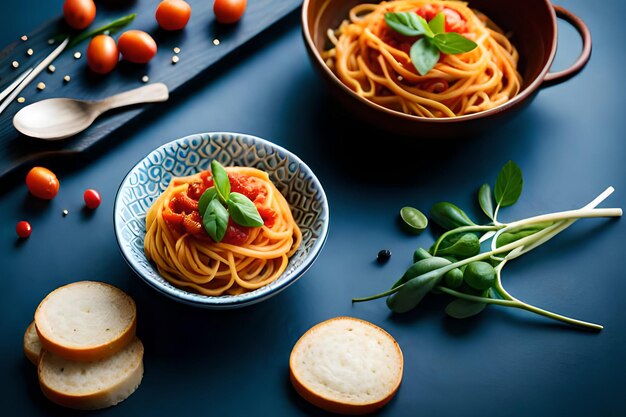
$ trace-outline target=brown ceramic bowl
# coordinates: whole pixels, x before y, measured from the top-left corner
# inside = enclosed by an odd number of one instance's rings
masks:
[[[357,0],[304,0],[302,12],[303,34],[308,52],[317,70],[329,84],[334,95],[351,111],[361,118],[385,130],[409,137],[449,137],[462,136],[488,128],[528,104],[542,87],[563,82],[580,72],[588,61],[591,53],[591,36],[588,28],[582,20],[562,7],[551,4],[549,0],[502,1],[496,0],[469,0],[469,6],[484,13],[507,33],[513,33],[511,40],[521,54],[518,69],[523,78],[522,91],[507,102],[495,108],[474,114],[448,118],[427,118],[407,114],[385,108],[359,96],[344,84],[327,66],[320,54],[327,46],[326,32],[328,28],[335,28],[346,18],[350,9],[357,4],[366,2]],[[580,56],[572,66],[560,72],[549,72],[557,47],[557,16],[573,25],[583,39],[583,47]]]

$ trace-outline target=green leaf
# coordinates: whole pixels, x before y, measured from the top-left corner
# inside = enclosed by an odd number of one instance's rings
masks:
[[[227,173],[224,168],[216,159],[211,162],[211,168],[214,184],[217,191],[218,196],[222,203],[226,204],[229,198],[231,188],[229,179]]]
[[[258,227],[263,226],[264,222],[259,213],[257,208],[251,200],[243,194],[232,192],[228,201],[228,207],[230,215],[234,222],[240,225],[250,227]]]
[[[424,35],[432,38],[434,34],[425,19],[412,12],[398,12],[396,13],[385,13],[385,21],[391,29],[405,36],[415,36]]]
[[[479,204],[482,210],[487,217],[493,220],[494,214],[494,209],[492,195],[490,185],[486,183],[480,187],[478,194],[478,198]]]
[[[217,196],[217,192],[215,188],[216,187],[211,187],[206,190],[205,190],[198,201],[198,210],[201,215],[205,215],[204,214],[210,202]]]
[[[409,12],[399,12],[397,13],[386,13],[384,17],[387,25],[393,30],[403,35],[408,36],[416,36],[424,34],[419,28],[414,28],[411,17],[413,13]]]
[[[522,192],[523,186],[523,179],[521,169],[512,161],[508,161],[501,170],[497,178],[494,191],[496,203],[502,207],[512,206],[519,198]]]
[[[474,316],[478,314],[483,311],[487,304],[467,300],[463,299],[456,299],[448,304],[445,309],[446,314],[454,318],[462,319]]]
[[[406,270],[402,277],[393,284],[392,288],[395,288],[416,277],[424,274],[439,268],[449,265],[451,262],[447,260],[440,257],[434,257],[429,254],[429,256],[423,259],[417,261]]]
[[[422,17],[414,13],[410,13],[409,17],[411,22],[412,27],[418,30],[425,36],[431,38],[435,36],[427,21]]]
[[[133,13],[113,21],[105,25],[93,30],[89,31],[84,31],[72,38],[68,44],[66,49],[70,48],[80,43],[84,40],[103,33],[107,31],[110,33],[114,33],[122,28],[127,25],[135,19],[136,15],[137,14]]]
[[[499,235],[496,241],[496,247],[500,247],[510,243],[514,242],[523,238],[534,234],[543,230],[548,227],[552,226],[555,223],[551,222],[541,222],[543,223],[538,223],[516,230],[510,232],[506,232]]]
[[[211,238],[216,242],[220,242],[223,238],[226,232],[228,224],[229,214],[225,207],[220,202],[218,198],[213,198],[210,202],[205,212],[202,217],[203,219],[203,226]]]
[[[440,33],[445,33],[445,12],[441,12],[438,14],[432,19],[428,22],[428,24],[433,33],[436,35]]]
[[[468,226],[477,226],[467,215],[462,209],[450,202],[440,202],[433,205],[430,210],[430,215],[433,221],[445,230],[451,230],[459,227]]]
[[[418,276],[410,280],[395,293],[389,296],[386,301],[388,308],[396,313],[404,313],[409,311],[418,305],[425,296],[441,281],[443,274],[441,273],[427,273]]]
[[[467,233],[463,234],[455,234],[444,239],[441,243],[436,253],[430,253],[434,255],[443,256],[447,255],[456,257],[462,259],[477,255],[480,251],[480,245],[479,238],[473,233]],[[434,249],[434,244],[432,250]]]
[[[440,54],[438,48],[430,42],[428,38],[423,37],[413,44],[410,50],[410,57],[413,64],[420,75],[424,76],[433,68],[440,58]]]
[[[433,44],[442,52],[448,54],[458,54],[468,52],[477,47],[476,43],[455,32],[449,32],[447,33],[438,33],[432,40]]]
[[[417,234],[422,232],[427,227],[428,223],[428,219],[422,212],[415,208],[409,206],[401,208],[400,215],[404,223],[406,229],[412,233]]]

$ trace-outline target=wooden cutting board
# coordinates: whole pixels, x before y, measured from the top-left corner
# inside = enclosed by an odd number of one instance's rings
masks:
[[[149,82],[165,82],[173,96],[210,79],[211,67],[300,6],[302,0],[249,0],[247,9],[241,21],[233,25],[222,25],[216,22],[212,9],[213,0],[187,0],[192,7],[192,16],[186,28],[175,33],[160,30],[153,15],[160,0],[141,0],[125,2],[111,0],[98,2],[97,17],[90,30],[128,14],[137,13],[135,20],[122,30],[139,29],[150,33],[156,40],[159,48],[156,57],[147,65],[130,64],[122,61],[112,73],[102,76],[89,71],[86,60],[87,41],[65,51],[53,62],[54,72],[44,71],[18,95],[26,99],[24,103],[13,102],[0,116],[0,178],[26,162],[33,162],[43,157],[81,152],[110,138],[113,133],[123,135],[121,128],[140,116],[167,109],[167,103],[133,106],[121,111],[106,113],[87,130],[66,140],[50,142],[25,137],[15,130],[12,123],[13,116],[24,106],[46,98],[65,97],[88,99],[98,99],[144,85],[142,78],[147,75]],[[17,39],[0,52],[0,91],[6,87],[26,69],[35,66],[51,52],[59,42],[50,45],[48,40],[66,31],[60,11],[54,20],[31,32],[24,28],[28,40]],[[178,63],[172,64],[172,58],[176,47],[180,49]],[[42,91],[36,87],[41,81],[46,85]],[[83,55],[78,60],[74,56],[75,51]],[[16,60],[20,66],[16,69],[11,65]],[[72,79],[68,82],[63,81],[65,74]],[[32,55],[27,54],[28,49],[34,50]],[[112,35],[117,39],[121,32]]]

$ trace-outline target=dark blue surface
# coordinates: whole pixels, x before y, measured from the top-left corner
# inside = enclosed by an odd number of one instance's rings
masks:
[[[355,128],[355,121],[336,106],[315,74],[306,56],[296,15],[221,67],[206,83],[173,100],[119,138],[115,145],[81,159],[46,162],[62,180],[60,194],[48,204],[29,197],[21,174],[2,182],[0,194],[0,239],[2,298],[0,305],[0,402],[3,415],[72,415],[71,411],[50,404],[39,391],[35,369],[22,355],[22,336],[39,301],[52,289],[70,282],[87,279],[102,280],[118,286],[136,298],[139,314],[138,332],[146,347],[144,380],[138,391],[120,405],[94,414],[112,416],[164,415],[271,416],[323,414],[296,396],[288,381],[288,355],[297,338],[312,325],[336,315],[350,315],[369,320],[388,330],[398,341],[405,355],[405,375],[400,391],[380,416],[556,416],[626,416],[623,393],[626,373],[626,316],[622,308],[626,285],[623,266],[625,221],[583,220],[549,243],[505,268],[504,283],[515,296],[551,310],[606,325],[598,335],[580,331],[523,312],[491,307],[475,320],[457,321],[444,317],[445,300],[433,297],[413,313],[391,317],[383,301],[352,305],[349,298],[384,290],[404,270],[415,247],[431,244],[432,235],[406,236],[395,223],[399,208],[409,204],[426,210],[436,201],[447,200],[472,208],[476,186],[493,180],[505,160],[514,159],[525,172],[525,191],[518,205],[501,213],[505,220],[582,206],[611,184],[618,190],[603,206],[626,206],[626,154],[623,75],[626,59],[613,43],[626,13],[624,1],[563,0],[559,3],[583,18],[592,30],[594,50],[589,66],[570,82],[542,91],[531,105],[502,127],[465,143],[437,145],[424,141],[411,148],[373,130]],[[152,290],[130,271],[117,250],[112,225],[112,207],[116,189],[128,170],[155,147],[176,138],[203,131],[240,131],[269,139],[296,153],[314,170],[327,192],[331,209],[330,236],[320,258],[302,280],[274,298],[253,307],[223,312],[205,311],[177,304]],[[5,44],[58,12],[61,0],[0,3],[0,44]],[[563,68],[576,57],[580,44],[573,30],[562,24],[557,67]],[[94,213],[82,212],[82,193],[87,187],[100,190],[104,202]],[[35,230],[26,242],[15,240],[14,223],[27,218]],[[389,263],[381,267],[373,261],[382,247],[394,252]]]

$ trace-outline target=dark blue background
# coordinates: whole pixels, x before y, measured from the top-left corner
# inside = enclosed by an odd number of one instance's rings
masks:
[[[185,415],[246,416],[323,414],[296,395],[288,381],[288,356],[294,343],[311,325],[341,314],[367,319],[385,328],[398,340],[405,357],[404,381],[395,399],[379,414],[391,416],[555,416],[625,416],[626,322],[623,306],[626,283],[623,266],[626,225],[623,220],[583,220],[543,247],[506,267],[504,285],[519,298],[560,313],[606,325],[600,334],[579,331],[524,312],[491,307],[474,319],[459,322],[444,316],[445,299],[433,296],[415,311],[402,316],[391,316],[383,301],[352,305],[349,299],[387,289],[408,264],[414,248],[432,243],[430,231],[416,238],[402,233],[396,222],[399,208],[408,204],[426,210],[437,201],[450,200],[479,216],[473,199],[478,185],[492,181],[508,158],[516,161],[524,170],[525,192],[517,205],[501,213],[504,220],[583,206],[611,184],[618,190],[603,206],[626,206],[624,53],[616,42],[626,11],[624,1],[563,0],[559,3],[583,18],[592,30],[594,52],[584,72],[566,83],[541,91],[533,103],[502,127],[467,142],[439,145],[425,139],[410,146],[375,130],[361,128],[335,104],[307,61],[297,13],[211,74],[210,81],[175,98],[125,132],[114,144],[82,158],[45,162],[60,176],[60,194],[48,204],[28,196],[22,172],[0,183],[1,324],[0,399],[4,415],[68,415],[74,412],[50,404],[39,391],[34,367],[22,355],[22,336],[40,300],[55,287],[78,280],[102,280],[121,287],[136,299],[139,315],[138,333],[146,347],[144,381],[136,393],[116,407],[93,414],[103,415]],[[153,148],[178,137],[205,131],[238,131],[269,139],[295,152],[315,171],[326,190],[331,208],[330,236],[320,258],[303,279],[279,295],[256,306],[228,312],[198,310],[172,302],[146,286],[123,262],[113,235],[112,210],[116,190],[127,171]],[[61,0],[0,2],[0,44],[6,44],[61,12]],[[581,46],[576,33],[562,23],[556,67],[563,68],[575,59]],[[100,190],[104,203],[93,213],[82,211],[82,193],[87,187]],[[35,229],[29,240],[19,243],[14,234],[15,222],[27,218]],[[381,267],[373,259],[382,247],[394,252],[389,264]]]

